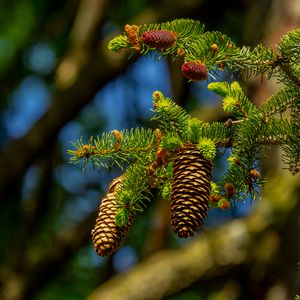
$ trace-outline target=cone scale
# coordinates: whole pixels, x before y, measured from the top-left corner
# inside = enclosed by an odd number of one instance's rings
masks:
[[[130,217],[126,226],[122,226],[118,227],[115,223],[115,217],[118,209],[116,200],[115,195],[115,191],[118,186],[121,182],[121,177],[116,178],[118,179],[113,180],[109,187],[108,192],[103,198],[99,207],[99,211],[95,226],[91,233],[92,235],[92,239],[95,251],[98,255],[103,256],[109,255],[115,252],[122,242],[126,235],[132,223],[132,217]]]
[[[176,155],[174,162],[173,176],[171,198],[170,205],[171,223],[173,230],[179,237],[183,237],[185,238],[193,236],[195,231],[199,229],[207,215],[209,196],[211,187],[210,183],[212,178],[211,174],[212,164],[210,161],[204,159],[195,145],[191,144],[187,144],[180,148]]]

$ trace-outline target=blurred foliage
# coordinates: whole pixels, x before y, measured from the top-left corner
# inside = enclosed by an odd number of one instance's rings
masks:
[[[2,8],[0,14],[0,19],[1,27],[0,34],[1,38],[0,43],[0,69],[3,73],[9,66],[12,62],[15,57],[17,51],[21,48],[25,46],[33,31],[38,21],[35,17],[37,14],[38,10],[35,6],[33,0],[32,2],[26,1],[20,1],[16,2],[11,2],[2,4]]]

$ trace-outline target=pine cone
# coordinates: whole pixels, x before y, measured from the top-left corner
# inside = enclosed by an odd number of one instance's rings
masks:
[[[186,62],[182,65],[182,69],[181,67],[184,76],[190,80],[195,81],[207,80],[207,75],[208,73],[205,64],[198,61],[193,61],[195,62]]]
[[[180,148],[176,155],[174,163],[173,178],[170,206],[171,222],[174,232],[178,234],[178,236],[186,238],[192,236],[200,227],[203,223],[203,219],[207,217],[208,203],[211,186],[210,182],[212,178],[211,174],[212,164],[210,161],[204,159],[194,144],[187,144]]]
[[[125,226],[118,227],[115,223],[115,218],[117,211],[117,205],[115,197],[115,191],[117,187],[121,182],[121,176],[112,181],[108,189],[108,192],[104,198],[103,198],[99,207],[99,213],[94,228],[91,233],[95,251],[96,251],[98,255],[103,256],[109,255],[113,253],[118,248],[125,237],[131,225],[133,220],[132,216],[129,217],[128,224]]]
[[[145,44],[152,48],[163,49],[165,49],[173,45],[176,41],[176,33],[166,30],[148,30],[150,31],[146,31],[142,34],[141,39]]]

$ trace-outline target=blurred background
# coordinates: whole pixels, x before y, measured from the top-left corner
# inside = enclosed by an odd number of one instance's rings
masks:
[[[172,63],[164,59],[154,63],[152,58],[134,56],[128,60],[126,53],[113,54],[107,51],[107,41],[123,30],[125,24],[140,24],[166,21],[184,17],[197,19],[205,23],[207,30],[219,30],[230,36],[239,45],[276,44],[287,31],[300,27],[300,2],[296,0],[238,0],[226,1],[194,0],[129,0],[125,1],[91,0],[0,0],[0,261],[0,300],[22,300],[29,299],[48,300],[107,299],[114,300],[155,299],[190,300],[207,299],[212,300],[257,299],[278,300],[293,299],[300,291],[298,262],[300,257],[300,200],[300,177],[290,175],[281,165],[279,149],[271,148],[260,170],[267,179],[266,187],[261,191],[261,199],[252,204],[247,200],[226,211],[211,210],[201,233],[188,240],[179,240],[169,227],[168,202],[155,198],[142,215],[138,215],[125,242],[114,255],[106,258],[98,257],[93,250],[90,233],[95,221],[100,201],[112,179],[120,174],[120,170],[94,170],[90,167],[83,173],[81,165],[70,165],[67,150],[73,148],[71,143],[82,137],[83,141],[104,131],[149,125],[152,91],[160,90],[186,108],[189,113],[206,121],[220,121],[225,119],[220,100],[206,89],[207,82],[189,84],[182,76],[179,62]],[[277,89],[276,80],[252,78],[242,84],[251,99],[258,105]],[[228,152],[220,151],[214,166],[214,180],[218,179],[225,170]],[[219,79],[233,80],[225,71]]]

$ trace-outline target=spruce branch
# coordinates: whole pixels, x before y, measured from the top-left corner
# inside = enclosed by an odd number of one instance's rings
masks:
[[[251,76],[264,75],[269,79],[273,74],[281,81],[286,81],[291,80],[295,85],[300,86],[298,60],[299,62],[299,48],[300,30],[298,29],[290,32],[280,41],[276,52],[270,47],[260,44],[253,49],[247,46],[238,47],[229,37],[222,33],[217,31],[204,32],[204,25],[198,21],[187,19],[176,19],[172,21],[159,24],[131,25],[125,25],[125,34],[120,34],[110,41],[108,48],[113,51],[119,51],[126,48],[133,49],[143,56],[150,52],[157,60],[162,56],[169,55],[172,60],[180,59],[184,58],[184,62],[200,62],[205,64],[208,73],[214,78],[214,74],[225,68],[233,72],[239,71],[243,71],[247,77]],[[207,77],[199,77],[199,80],[205,80]]]
[[[230,57],[235,57],[237,54],[237,48],[229,37],[220,32],[213,31],[211,32],[206,32],[196,39],[191,43],[186,45],[186,50],[185,61],[192,61],[201,60],[207,65],[210,70],[214,65],[222,63],[227,63]]]
[[[190,117],[183,108],[179,106],[169,98],[164,97],[162,93],[156,90],[153,94],[153,99],[154,115],[152,120],[158,122],[158,124],[161,129],[163,134],[170,134],[177,135],[184,140],[186,139],[186,135],[188,128],[188,121]]]
[[[75,150],[68,150],[68,153],[73,156],[69,159],[73,163],[77,163],[83,159],[85,168],[89,161],[96,167],[110,167],[114,163],[121,167],[122,163],[128,162],[134,159],[141,160],[144,156],[140,154],[151,152],[156,138],[154,133],[151,129],[138,128],[134,128],[136,129],[118,131],[114,130],[110,132],[104,133],[100,136],[90,138],[87,144],[82,143],[82,138],[73,144]]]
[[[232,142],[231,140],[232,138],[232,131],[225,123],[213,122],[211,123],[203,123],[198,129],[194,129],[195,131],[194,135],[197,136],[197,140],[201,139],[202,138],[208,138],[212,140],[217,146],[222,147],[222,146],[226,147],[230,147]],[[196,143],[196,140],[192,139],[190,139],[194,142],[195,141]]]
[[[280,68],[280,72],[278,77],[279,81],[284,83],[287,84],[291,84],[295,85],[296,88],[300,88],[300,82],[299,78],[300,74],[299,66],[296,66],[290,62],[285,59],[279,66]]]
[[[284,57],[288,57],[290,62],[298,63],[300,55],[300,29],[296,29],[294,30],[289,32],[281,38],[281,40],[278,46],[278,48],[280,52]]]
[[[268,97],[267,101],[260,106],[259,109],[266,117],[269,117],[277,113],[281,114],[294,105],[298,102],[299,104],[299,96],[296,92],[295,94],[295,89],[292,88],[288,86],[283,88],[282,88],[269,98]]]
[[[157,48],[161,50],[160,55],[172,55],[174,59],[180,56],[180,49],[185,49],[187,44],[204,32],[204,25],[198,21],[190,19],[176,19],[172,21],[159,24],[131,25],[126,24],[124,33],[117,36],[110,41],[108,45],[109,50],[117,52],[125,48],[129,48],[139,52],[140,54],[145,55]],[[163,31],[166,32],[174,33],[174,37],[175,43],[172,42],[168,47],[161,47],[160,48],[161,43],[156,43],[159,47],[154,47],[152,42],[148,44],[149,38],[145,38],[144,33],[157,31],[155,35],[163,41],[164,41]],[[156,53],[153,54],[157,57]]]
[[[290,130],[291,130],[291,123],[286,119],[281,118],[279,119],[271,119],[267,121],[261,129],[257,138],[258,143],[264,145],[262,144],[269,145],[267,144],[282,145],[286,143],[287,143]]]
[[[257,109],[243,92],[239,84],[236,81],[230,84],[226,82],[213,82],[208,85],[208,89],[223,97],[224,97],[223,103],[223,107],[224,111],[230,113],[237,118],[242,117],[246,117],[250,114],[256,113]]]
[[[244,46],[238,49],[238,54],[235,55],[235,57],[229,58],[229,62],[226,66],[229,70],[234,71],[244,71],[247,79],[251,76],[264,75],[269,78],[274,74],[274,70],[278,63],[278,58],[271,48],[265,46],[259,43],[252,51],[249,46]]]
[[[233,200],[233,204],[238,200],[244,200],[249,194],[252,199],[256,199],[259,194],[259,189],[264,183],[264,179],[260,177],[259,172],[257,171],[261,157],[249,152],[233,149],[231,156],[228,159],[229,166],[226,172],[223,176],[221,180],[218,184],[221,196],[225,198]],[[228,192],[228,183],[231,187],[231,193]]]
[[[283,160],[289,167],[290,172],[294,175],[300,171],[300,119],[299,117],[300,115],[298,111],[297,117],[292,118],[290,125],[287,129],[287,141],[285,145],[284,143],[282,147],[283,151]]]
[[[191,116],[171,99],[166,97],[159,91],[153,92],[153,116],[151,120],[155,125],[155,130],[139,128],[119,131],[115,130],[90,139],[86,145],[81,139],[74,144],[74,150],[70,150],[71,162],[76,163],[83,159],[84,167],[90,160],[95,168],[108,167],[115,163],[120,167],[127,166],[121,181],[110,196],[113,203],[114,226],[128,226],[136,213],[143,211],[147,204],[153,197],[153,188],[163,199],[170,200],[170,208],[173,230],[181,237],[192,236],[203,222],[209,207],[218,207],[224,210],[250,195],[251,199],[257,199],[264,182],[259,170],[260,162],[264,158],[266,149],[272,145],[280,145],[283,150],[282,159],[293,175],[300,171],[300,68],[298,63],[300,54],[300,30],[295,30],[283,37],[276,51],[263,45],[259,45],[252,49],[246,46],[239,47],[228,37],[222,33],[214,31],[206,32],[202,23],[188,19],[180,19],[159,24],[133,25],[126,25],[124,33],[115,37],[108,45],[113,52],[129,48],[142,55],[153,52],[155,59],[167,55],[172,59],[179,59],[183,61],[181,68],[183,75],[190,81],[206,80],[210,76],[214,81],[208,84],[208,89],[222,97],[223,109],[229,116],[224,122],[215,122],[207,123]],[[238,82],[216,82],[214,76],[224,68],[236,72],[269,77],[273,76],[283,83],[282,87],[258,107],[249,99]],[[212,182],[211,172],[218,149],[230,151],[228,165],[218,182]]]
[[[120,218],[120,215],[134,215],[137,211],[142,212],[146,206],[145,202],[150,201],[151,197],[150,179],[151,179],[150,175],[147,169],[147,165],[154,159],[149,155],[144,159],[146,163],[142,166],[140,162],[135,162],[128,166],[126,170],[122,176],[122,180],[120,184],[116,190],[116,199],[118,210],[116,218]],[[119,225],[125,225],[124,223],[122,224],[120,220],[116,223]],[[124,218],[122,218],[122,222],[124,222]]]
[[[299,79],[300,73],[299,65],[300,51],[300,30],[296,29],[287,33],[287,34],[282,37],[280,42],[277,47],[278,51],[278,64],[280,71],[278,77],[279,81],[283,82],[288,85],[294,84],[296,88],[300,89],[300,77]]]

